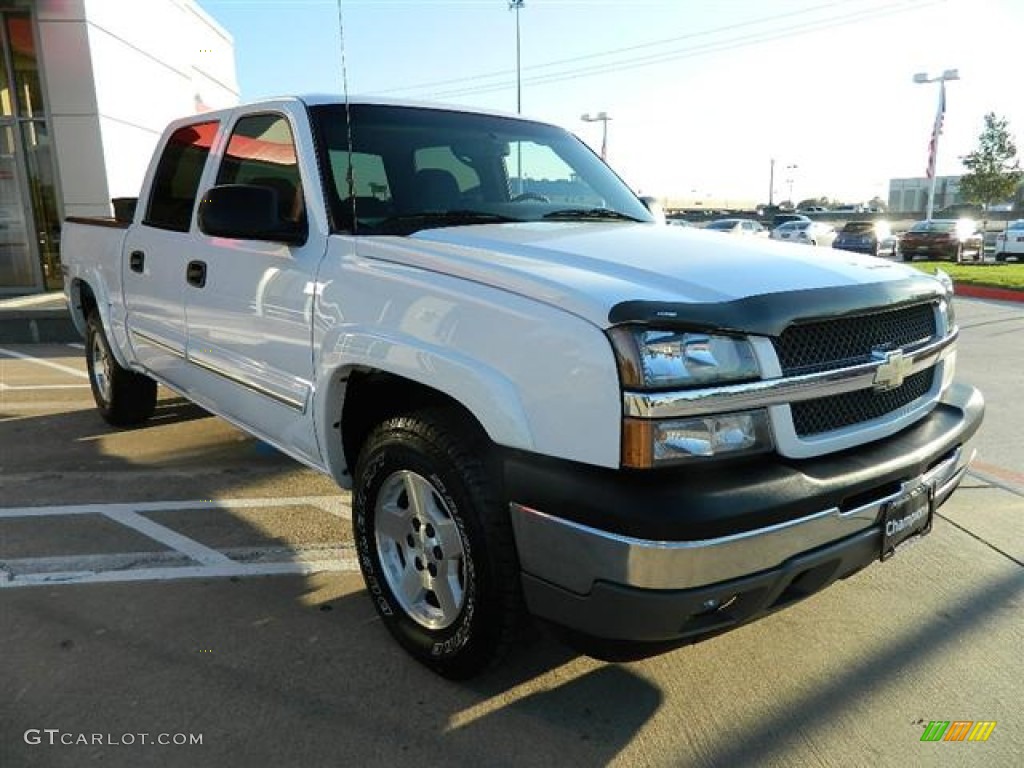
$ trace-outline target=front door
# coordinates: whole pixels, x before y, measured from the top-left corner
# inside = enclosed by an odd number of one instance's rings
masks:
[[[212,238],[199,233],[190,257],[191,278],[186,290],[189,361],[198,392],[209,393],[220,412],[249,426],[298,457],[320,464],[312,423],[313,368],[312,321],[318,267],[326,248],[326,221],[318,191],[316,167],[303,168],[300,160],[313,154],[297,152],[294,136],[310,136],[309,124],[292,125],[291,120],[304,120],[304,114],[289,116],[284,111],[242,115],[232,127],[214,184],[254,184],[275,189],[282,217],[309,229],[308,239],[300,246],[271,242]]]

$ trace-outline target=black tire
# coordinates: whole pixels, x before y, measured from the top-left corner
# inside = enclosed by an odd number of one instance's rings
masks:
[[[151,417],[155,410],[157,395],[157,384],[152,378],[123,368],[112,354],[98,314],[94,312],[87,317],[86,350],[86,360],[91,390],[98,409],[103,417],[109,424],[121,427],[139,424]]]
[[[448,679],[465,679],[480,672],[505,655],[524,618],[519,569],[509,517],[501,502],[497,480],[487,462],[487,439],[475,426],[466,425],[454,409],[429,409],[387,420],[372,431],[359,455],[353,492],[353,530],[361,570],[371,599],[388,630],[403,648],[424,665]]]
[[[994,257],[996,262],[1002,263],[1006,261],[1006,252],[997,252]]]

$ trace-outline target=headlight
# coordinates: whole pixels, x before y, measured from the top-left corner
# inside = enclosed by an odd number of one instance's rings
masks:
[[[609,334],[616,356],[623,387],[629,389],[689,388],[759,379],[759,371],[751,345],[745,339],[703,333],[648,330],[620,326],[610,330]]]
[[[623,421],[622,446],[622,466],[633,468],[649,468],[663,465],[764,452],[774,448],[767,411],[759,409],[748,411],[683,419],[649,420],[628,418]]]

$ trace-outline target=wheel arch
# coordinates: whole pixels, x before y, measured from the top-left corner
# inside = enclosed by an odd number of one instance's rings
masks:
[[[118,336],[114,327],[110,301],[103,289],[103,282],[97,279],[91,281],[82,277],[76,277],[71,280],[67,290],[69,312],[73,323],[81,336],[85,338],[87,331],[87,320],[89,315],[94,312],[98,315],[107,337],[111,351],[117,361],[122,367],[131,368],[130,364],[117,340]]]
[[[482,380],[480,376],[465,370],[458,386],[449,392],[402,372],[374,366],[351,364],[332,371],[317,388],[316,420],[324,462],[337,483],[345,488],[352,488],[352,475],[361,449],[374,426],[391,417],[429,407],[448,407],[465,423],[492,442],[525,449],[534,447],[525,414],[511,385]]]

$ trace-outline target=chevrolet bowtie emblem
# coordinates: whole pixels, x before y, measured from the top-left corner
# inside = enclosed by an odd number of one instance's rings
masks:
[[[876,370],[873,382],[873,389],[880,392],[891,390],[900,387],[907,375],[911,373],[913,366],[912,359],[904,355],[902,350],[887,351],[875,348],[871,353],[876,360],[882,361]]]

